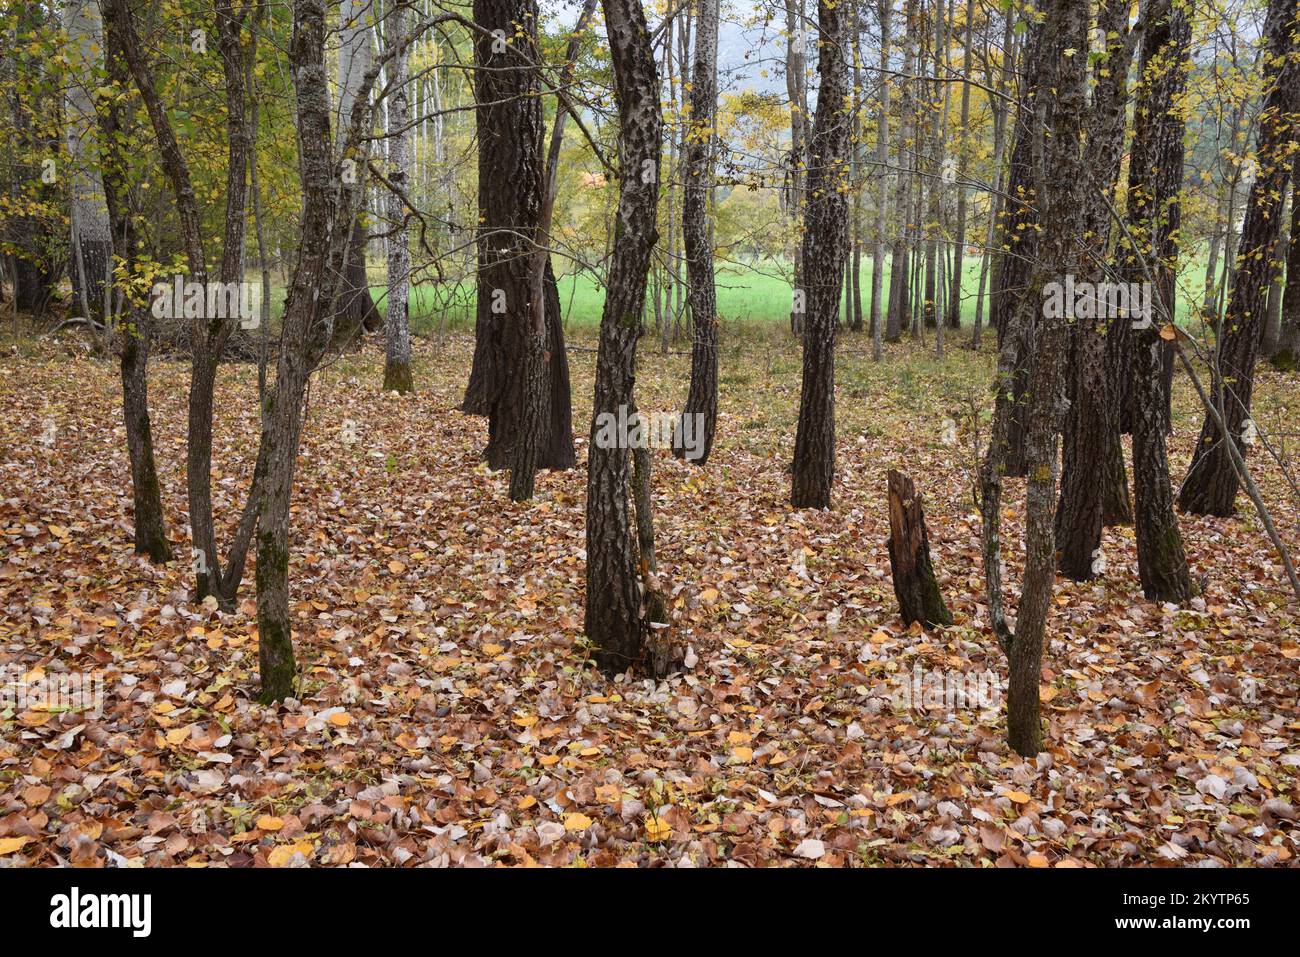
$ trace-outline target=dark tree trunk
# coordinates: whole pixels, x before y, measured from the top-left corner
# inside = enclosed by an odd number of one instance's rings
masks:
[[[932,564],[921,496],[915,489],[911,478],[894,470],[888,470],[887,488],[891,533],[888,543],[894,589],[904,623],[920,622],[923,626],[950,625],[953,619],[943,600]]]
[[[1035,147],[1037,103],[1042,69],[1036,46],[1041,31],[1031,31],[1023,49],[1024,75],[1014,125],[1013,147],[1009,165],[1008,184],[997,242],[999,252],[990,292],[990,317],[997,331],[999,351],[1007,350],[1014,363],[1010,380],[999,388],[997,402],[1006,404],[1010,411],[1004,446],[996,450],[1002,474],[1021,476],[1027,474],[1024,449],[1027,404],[1025,400],[1035,334],[1037,302],[1024,308],[1039,242],[1038,215],[1034,190],[1033,151]],[[1015,323],[1013,319],[1023,308],[1026,322]],[[1005,340],[1008,335],[1014,336],[1010,344]]]
[[[634,667],[662,677],[671,663],[670,657],[656,653],[655,640],[642,609],[637,549],[629,511],[631,456],[626,447],[604,447],[596,440],[602,415],[618,416],[620,408],[633,409],[637,341],[640,336],[651,252],[658,238],[655,221],[659,192],[659,170],[662,130],[659,84],[649,35],[639,0],[603,0],[619,114],[620,185],[613,248],[601,321],[589,448],[586,517],[586,572],[585,631],[595,647],[595,662],[610,677]]]
[[[1068,375],[1070,404],[1063,433],[1061,490],[1055,528],[1061,575],[1083,582],[1094,577],[1107,503],[1128,502],[1117,414],[1110,388],[1111,378],[1107,358],[1107,318],[1077,319],[1070,331],[1072,360]],[[1112,206],[1124,148],[1128,71],[1134,45],[1129,39],[1128,21],[1130,6],[1125,0],[1103,0],[1098,13],[1097,28],[1107,39],[1106,57],[1096,67],[1088,135],[1089,154],[1085,242],[1088,271],[1081,279],[1088,282],[1107,281],[1104,272],[1090,264],[1105,262],[1111,230]],[[1127,318],[1110,318],[1110,324],[1132,322]]]
[[[154,454],[148,400],[147,365],[153,333],[152,317],[147,307],[136,307],[115,291],[112,311],[120,313],[117,344],[122,385],[124,421],[133,488],[134,550],[157,564],[172,561],[173,553],[167,535]],[[129,208],[130,193],[125,176],[126,160],[121,151],[123,136],[121,108],[115,100],[105,98],[98,107],[97,120],[103,146],[101,160],[103,190],[116,254],[134,271],[139,243],[133,224],[136,211]],[[129,79],[117,29],[110,21],[105,32],[106,67],[109,81],[124,90]]]
[[[1023,190],[1033,190],[1043,203],[1043,233],[1036,260],[1015,310],[1003,314],[997,384],[999,394],[982,479],[983,555],[991,626],[1008,656],[1008,744],[1022,756],[1034,756],[1041,748],[1039,696],[1044,635],[1054,587],[1056,561],[1053,514],[1056,498],[1056,463],[1066,331],[1062,317],[1042,315],[1026,396],[1029,409],[1026,447],[1028,470],[1025,571],[1015,633],[1008,628],[1003,609],[1001,566],[1001,457],[1014,411],[1006,395],[1019,359],[1016,346],[1031,314],[1038,311],[1043,284],[1077,271],[1083,262],[1078,238],[1085,233],[1086,187],[1082,149],[1086,94],[1083,56],[1065,56],[1065,50],[1087,48],[1088,8],[1071,0],[1045,0],[1043,21],[1031,25],[1026,70],[1044,92],[1035,110],[1020,116],[1018,136],[1031,138],[1016,148],[1039,162],[1026,166]]]
[[[688,130],[686,134],[682,225],[693,329],[690,389],[673,444],[673,455],[684,459],[689,451],[679,437],[685,433],[699,437],[698,456],[689,460],[700,466],[706,463],[711,451],[716,427],[718,403],[718,324],[709,203],[713,191],[716,94],[716,57],[719,0],[702,0],[697,20]],[[685,416],[697,417],[698,424],[686,433]]]
[[[808,309],[804,345],[801,397],[794,455],[791,504],[796,508],[829,508],[835,460],[834,388],[834,357],[840,286],[846,251],[842,240],[846,224],[847,202],[839,187],[845,177],[851,119],[844,103],[847,95],[846,34],[843,9],[831,0],[819,0],[819,86],[811,146],[803,244],[804,275]]]
[[[1233,441],[1245,455],[1241,439],[1243,425],[1250,416],[1255,361],[1258,355],[1268,282],[1293,160],[1290,152],[1296,129],[1295,114],[1300,107],[1300,57],[1297,53],[1298,11],[1296,0],[1270,0],[1265,29],[1264,86],[1267,90],[1260,119],[1257,151],[1259,172],[1252,185],[1238,249],[1229,302],[1214,355],[1218,367],[1213,379],[1211,400],[1219,407],[1230,435],[1223,437],[1213,417],[1207,412],[1189,471],[1178,499],[1179,508],[1193,514],[1231,516],[1240,479],[1224,442]]]
[[[534,252],[543,206],[544,173],[542,151],[543,119],[538,89],[535,0],[475,0],[475,22],[486,32],[475,35],[475,62],[484,68],[475,72],[476,126],[479,141],[478,258],[475,352],[462,410],[489,418],[489,440],[483,455],[491,469],[514,468],[521,428],[536,432],[532,469],[520,461],[515,495],[523,495],[535,469],[565,469],[575,465],[567,365],[558,294],[549,262],[545,263],[544,292],[545,349],[537,334],[532,300]],[[538,426],[525,424],[540,414]]]
[[[1146,328],[1130,329],[1131,350],[1118,370],[1120,376],[1132,381],[1132,421],[1139,575],[1146,598],[1181,603],[1194,595],[1173,500],[1168,466],[1162,393],[1166,346],[1157,329],[1173,323],[1181,214],[1179,195],[1183,179],[1185,123],[1174,109],[1185,88],[1191,28],[1185,13],[1166,0],[1155,0],[1149,9],[1141,59],[1140,92],[1135,111],[1135,135],[1131,153],[1126,231],[1136,244],[1121,243],[1120,281],[1145,282],[1154,274],[1153,322]],[[1142,265],[1145,256],[1150,256],[1150,267]]]

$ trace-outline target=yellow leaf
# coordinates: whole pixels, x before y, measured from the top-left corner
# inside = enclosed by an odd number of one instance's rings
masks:
[[[534,806],[538,803],[536,797],[528,795],[519,800],[516,807],[520,810],[525,810]]]
[[[592,819],[581,813],[572,813],[565,816],[564,821],[564,826],[567,831],[581,831],[587,829],[594,823]]]
[[[284,827],[284,820],[278,817],[267,815],[263,815],[256,820],[256,827],[263,831],[278,831]]]
[[[336,712],[328,718],[329,723],[337,727],[345,727],[351,723],[351,716],[346,712]]]
[[[1044,868],[1049,866],[1049,861],[1042,853],[1030,853],[1027,858],[1029,866],[1035,868]]]
[[[17,838],[4,838],[0,839],[0,856],[11,854],[18,850],[31,841],[31,837],[21,837]]]
[[[647,841],[654,842],[664,841],[671,837],[673,832],[671,826],[659,816],[652,814],[645,818],[645,836]]]
[[[735,747],[732,753],[733,760],[738,763],[747,763],[753,760],[753,750],[748,747]]]
[[[1027,803],[1031,799],[1028,793],[1017,791],[1010,791],[1005,793],[1005,796],[1014,803],[1021,804]]]
[[[389,562],[387,567],[392,574],[397,575],[403,573],[406,569],[406,565],[402,562],[398,560],[393,560]]]

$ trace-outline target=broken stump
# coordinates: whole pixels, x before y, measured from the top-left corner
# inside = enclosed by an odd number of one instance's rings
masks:
[[[891,533],[888,545],[894,588],[903,620],[909,625],[915,621],[925,626],[952,624],[953,619],[942,598],[932,564],[921,498],[910,477],[891,469],[888,473],[888,499]]]

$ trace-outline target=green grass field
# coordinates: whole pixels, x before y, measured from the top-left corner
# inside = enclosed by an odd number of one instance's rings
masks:
[[[720,264],[716,273],[718,311],[724,322],[787,324],[792,296],[791,283],[768,262],[756,268]],[[474,289],[468,283],[456,288],[426,283],[412,286],[410,308],[412,330],[415,335],[433,335],[440,329],[460,329],[472,324],[474,312]],[[589,273],[561,276],[558,282],[562,310],[566,326],[598,326],[604,299],[603,289]],[[963,259],[962,326],[974,324],[981,258],[971,254]],[[1178,315],[1182,316],[1190,292],[1198,298],[1206,264],[1198,255],[1186,258],[1181,276]],[[861,284],[864,313],[869,312],[873,265],[869,256],[862,261]],[[385,310],[382,271],[372,270],[372,292],[381,311]],[[886,259],[883,289],[886,297],[889,290],[889,263]],[[988,318],[987,293],[983,320]]]

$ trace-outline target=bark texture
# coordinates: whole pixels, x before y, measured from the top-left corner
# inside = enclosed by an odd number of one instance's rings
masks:
[[[820,0],[818,10],[819,45],[817,105],[811,142],[803,247],[804,279],[807,308],[800,406],[794,454],[791,502],[795,508],[829,508],[835,461],[834,393],[834,355],[841,285],[846,249],[842,240],[847,218],[846,184],[850,118],[846,105],[847,85],[845,10],[831,0]]]

